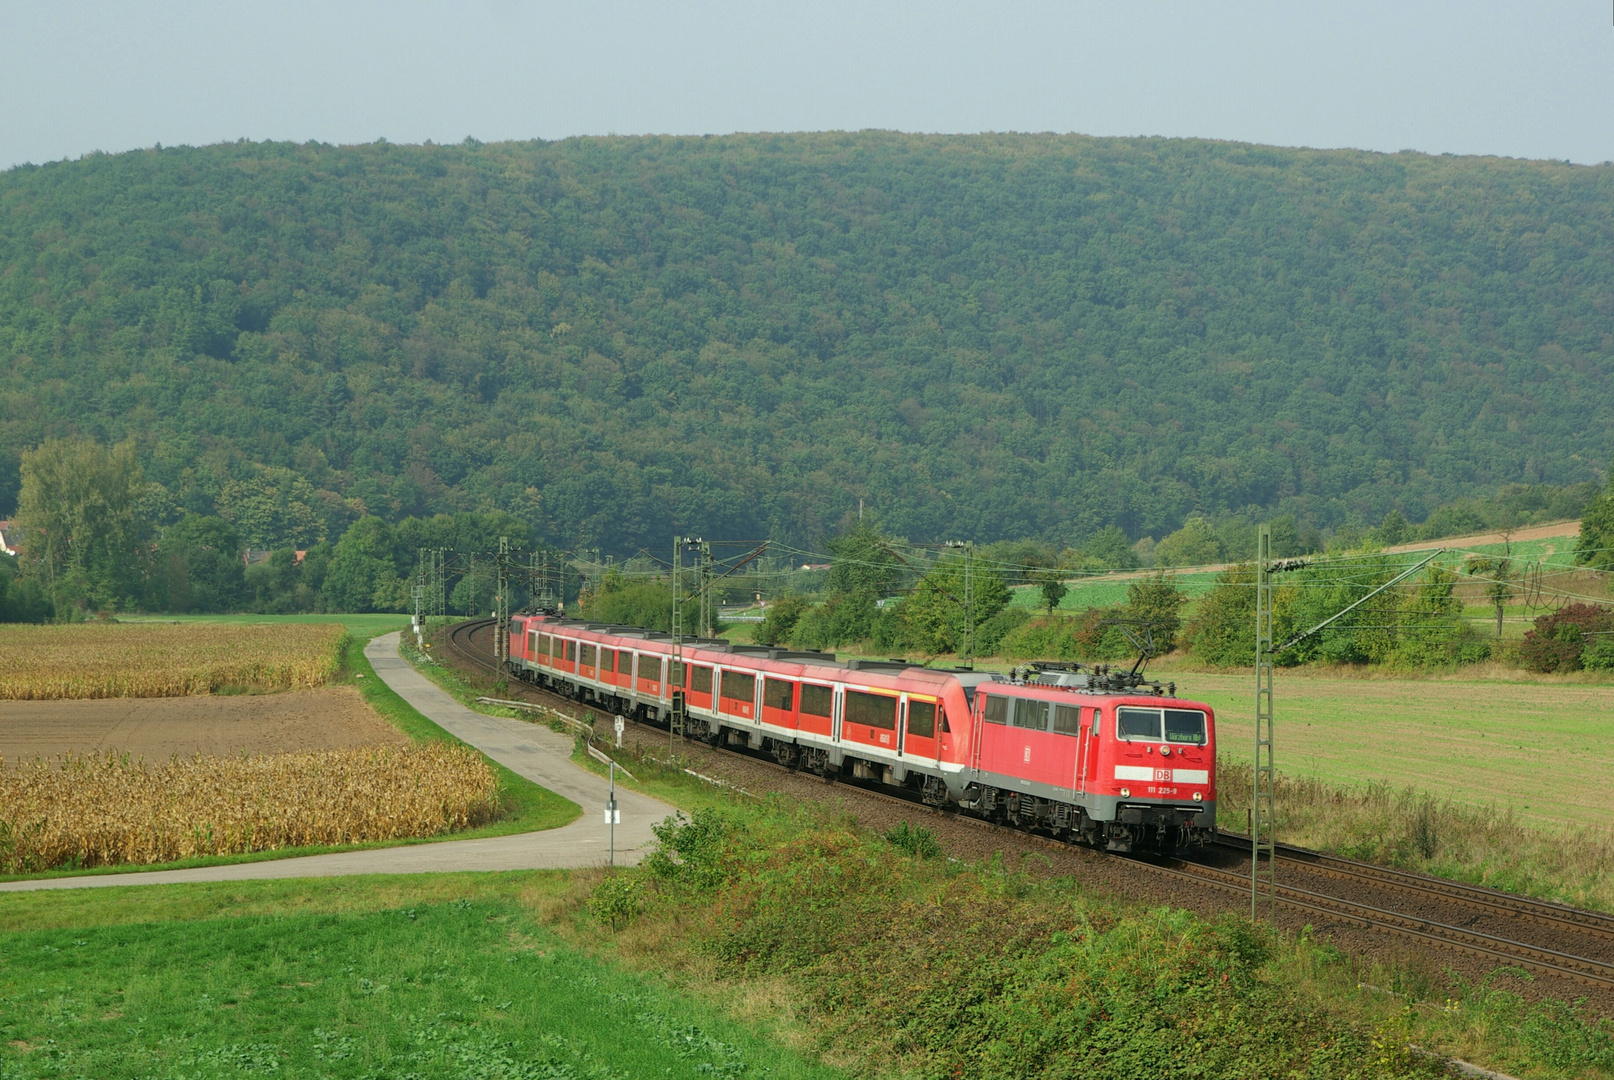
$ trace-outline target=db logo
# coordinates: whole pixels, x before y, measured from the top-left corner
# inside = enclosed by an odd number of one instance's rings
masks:
[[[1156,768],[1154,771],[1154,779],[1157,781],[1167,781],[1171,780],[1171,769],[1167,768]]]

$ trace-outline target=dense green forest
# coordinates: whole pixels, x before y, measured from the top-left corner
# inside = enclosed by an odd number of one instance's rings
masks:
[[[500,510],[527,522],[538,541],[627,553],[682,532],[724,537],[823,538],[864,500],[892,533],[921,539],[1034,537],[1070,546],[1108,526],[1160,540],[1191,518],[1291,514],[1303,530],[1376,527],[1392,511],[1419,522],[1436,506],[1513,483],[1569,485],[1598,481],[1614,446],[1614,168],[1510,160],[1280,149],[1209,141],[1032,136],[935,137],[875,133],[614,139],[452,146],[237,144],[104,155],[0,173],[0,515],[16,503],[20,454],[53,435],[135,442],[157,525],[216,515],[252,550],[333,544],[354,521]]]

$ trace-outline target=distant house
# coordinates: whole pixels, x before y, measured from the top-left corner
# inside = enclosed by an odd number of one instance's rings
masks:
[[[13,557],[17,557],[21,539],[21,532],[11,520],[0,520],[0,553]]]
[[[243,562],[249,566],[266,562],[273,556],[273,550],[260,550],[246,549],[243,553]],[[296,549],[294,553],[294,563],[301,564],[306,554],[306,549]]]

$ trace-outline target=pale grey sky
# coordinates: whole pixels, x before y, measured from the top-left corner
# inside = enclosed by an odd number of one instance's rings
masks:
[[[1614,158],[1614,4],[1609,0],[1436,3],[1083,3],[677,2],[524,3],[513,0],[369,3],[73,3],[6,0],[0,10],[0,167],[162,144],[203,144],[240,138],[335,142],[553,138],[577,134],[693,133],[881,128],[928,132],[1039,131],[1208,137],[1285,145],[1485,154],[1598,162]]]

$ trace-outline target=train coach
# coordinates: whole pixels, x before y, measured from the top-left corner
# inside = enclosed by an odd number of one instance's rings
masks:
[[[684,733],[711,743],[766,753],[782,764],[830,777],[851,777],[903,790],[933,806],[953,805],[966,813],[1115,851],[1167,850],[1202,842],[1215,826],[1215,721],[1209,705],[1176,698],[1174,687],[1145,682],[1134,673],[1073,665],[1032,665],[1011,674],[925,668],[899,661],[839,660],[831,653],[793,651],[707,639],[683,640],[676,663],[670,634],[540,615],[523,615],[510,619],[509,671],[523,680],[607,710],[667,727],[678,695],[682,698]]]

